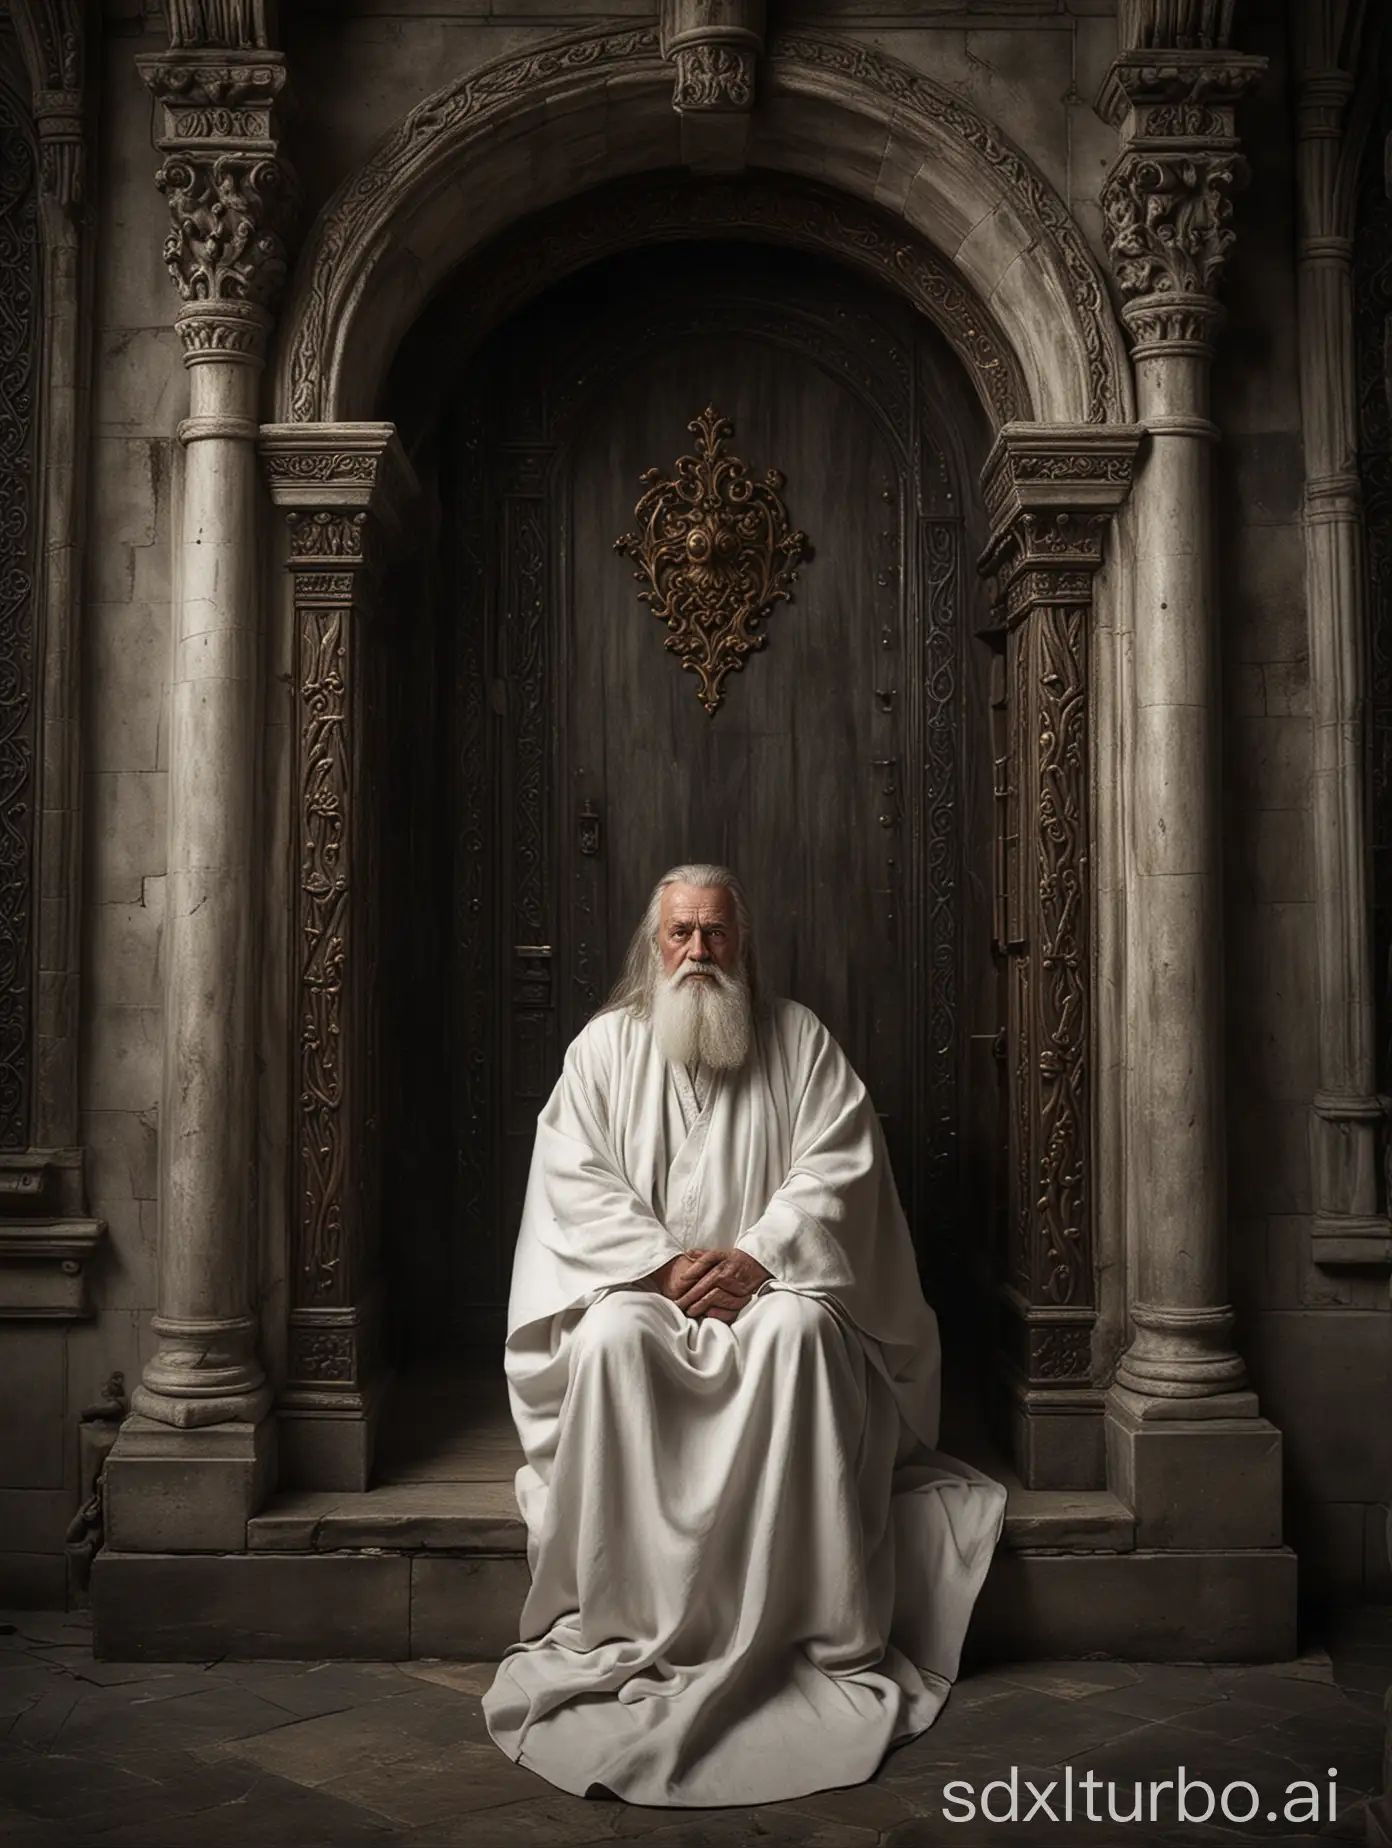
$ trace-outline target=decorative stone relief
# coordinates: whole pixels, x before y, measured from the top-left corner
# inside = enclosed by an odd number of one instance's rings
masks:
[[[28,64],[33,94],[33,118],[38,138],[43,198],[67,214],[82,204],[85,173],[85,144],[83,108],[85,22],[82,0],[13,0],[10,12]]]
[[[1162,157],[1133,153],[1110,176],[1102,196],[1104,234],[1119,288],[1126,299],[1152,294],[1211,294],[1216,292],[1222,267],[1235,235],[1226,226],[1232,210],[1230,195],[1245,182],[1245,164],[1235,155]]]
[[[27,666],[34,676],[33,808],[43,818],[24,877],[32,881],[33,914],[28,953],[34,1067],[29,1102],[28,1152],[10,1158],[20,1166],[0,1177],[0,1213],[78,1219],[86,1206],[79,1132],[77,1009],[82,918],[71,900],[82,854],[80,742],[70,718],[77,705],[87,470],[78,431],[89,366],[90,297],[84,215],[86,144],[84,102],[90,10],[82,0],[11,0],[8,11],[27,72],[38,181],[31,201],[38,268],[26,276],[28,257],[12,223],[6,230],[0,293],[20,292],[32,281],[45,332],[16,323],[17,297],[6,316],[5,402],[10,419],[26,416],[25,398],[14,394],[24,345],[32,339],[29,411],[42,438],[43,466],[31,478],[28,531],[34,568],[28,587],[34,633]],[[19,636],[6,636],[11,677],[19,670]],[[7,907],[17,895],[15,868],[6,864],[4,879]],[[7,806],[9,840],[25,825],[15,808]],[[4,185],[7,196],[19,176],[7,158]],[[31,1196],[14,1191],[20,1178],[34,1186]],[[13,505],[2,524],[12,534]],[[16,737],[11,713],[6,736]]]
[[[378,233],[408,205],[420,174],[443,166],[465,142],[489,134],[524,95],[543,96],[553,85],[571,88],[582,74],[599,86],[610,73],[632,85],[646,68],[657,79],[664,70],[658,33],[639,27],[576,38],[474,71],[419,104],[332,200],[317,225],[313,253],[304,268],[289,338],[289,364],[280,397],[281,414],[308,423],[325,415],[336,401],[340,385],[325,369],[324,355],[341,347],[341,327],[364,297],[368,274],[385,246]],[[764,59],[769,82],[778,82],[780,72],[829,84],[854,107],[904,112],[911,127],[917,117],[965,148],[992,174],[1072,305],[1070,336],[1085,357],[1087,417],[1093,422],[1122,421],[1130,412],[1131,384],[1103,280],[1067,207],[1027,159],[960,98],[922,74],[866,45],[802,32],[776,38]]]
[[[744,112],[752,108],[756,60],[754,51],[717,44],[697,44],[675,52],[676,75],[673,100],[678,112],[709,110]]]
[[[32,1024],[33,856],[36,829],[35,744],[36,557],[39,540],[38,430],[35,415],[41,339],[41,275],[34,144],[26,121],[7,89],[0,85],[0,321],[6,333],[0,349],[0,809],[5,821],[0,833],[0,1149],[13,1150],[28,1146],[34,1049]]]
[[[682,149],[687,165],[703,171],[733,171],[743,167],[749,115],[754,105],[757,64],[764,45],[765,0],[663,0],[661,11],[662,50],[674,66],[673,105],[682,120]]]
[[[373,745],[368,722],[371,667],[365,653],[371,620],[374,561],[399,530],[402,501],[414,487],[391,425],[264,426],[260,457],[272,500],[286,512],[295,613],[296,771],[294,934],[298,961],[292,998],[296,1037],[291,1145],[294,1152],[289,1376],[281,1413],[333,1403],[353,1415],[374,1362],[375,1324],[363,1255],[363,1235],[375,1212],[375,1166],[368,1146],[376,1107],[369,1021],[375,949],[373,846],[362,790],[363,764]]]
[[[155,182],[168,201],[172,225],[164,246],[164,259],[183,301],[238,300],[270,308],[288,271],[285,249],[278,227],[290,214],[290,182],[280,162],[260,155],[222,154],[207,162],[174,155],[161,167]]]
[[[259,362],[264,350],[271,314],[288,270],[286,239],[294,217],[297,191],[293,172],[278,154],[274,114],[286,81],[282,54],[264,50],[264,33],[246,42],[258,48],[255,57],[221,49],[139,59],[140,72],[162,106],[163,132],[156,143],[166,156],[155,183],[167,199],[171,223],[162,254],[186,311],[178,321],[187,363],[216,358]],[[184,38],[179,46],[212,41]]]
[[[1098,114],[1120,130],[1121,150],[1101,194],[1104,236],[1114,277],[1126,304],[1124,318],[1141,347],[1161,341],[1205,342],[1215,317],[1222,270],[1235,236],[1229,227],[1233,195],[1245,186],[1249,174],[1235,135],[1235,105],[1266,68],[1264,59],[1188,47],[1197,30],[1179,31],[1171,9],[1157,9],[1155,52],[1128,52],[1114,62],[1097,97]]]
[[[1025,1388],[1090,1387],[1094,1302],[1092,1221],[1089,738],[1088,652],[1093,582],[1112,515],[1129,491],[1141,431],[1131,426],[1108,428],[1016,425],[1003,429],[984,470],[981,487],[993,533],[980,566],[993,580],[998,646],[1004,658],[1007,738],[996,862],[1004,890],[997,896],[1015,1055],[1008,1076],[1016,1158],[1010,1176],[1010,1312],[1017,1331],[1010,1345]]]

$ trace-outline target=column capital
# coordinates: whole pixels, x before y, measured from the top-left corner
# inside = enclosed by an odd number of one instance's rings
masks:
[[[1235,236],[1229,227],[1233,196],[1249,179],[1235,129],[1235,107],[1267,69],[1267,60],[1220,49],[1151,49],[1124,51],[1110,67],[1095,104],[1099,114],[1119,130],[1120,151],[1101,195],[1105,241],[1125,320],[1138,350],[1161,348],[1203,357],[1221,313],[1217,296],[1222,270]]]
[[[390,538],[400,533],[405,509],[417,492],[417,481],[392,423],[365,421],[321,424],[265,424],[260,427],[258,446],[264,476],[273,503],[286,510],[292,533],[292,566],[298,557],[361,556],[363,531],[378,524]]]
[[[1104,121],[1119,130],[1126,149],[1147,143],[1189,142],[1205,152],[1224,140],[1236,145],[1235,112],[1237,103],[1258,82],[1268,66],[1266,58],[1219,50],[1145,50],[1124,51],[1109,67],[1093,106]]]
[[[155,142],[165,158],[154,179],[168,201],[171,225],[162,254],[183,305],[178,320],[186,364],[222,360],[259,364],[263,361],[274,308],[288,269],[286,242],[295,213],[298,189],[292,169],[279,153],[277,115],[287,82],[283,54],[271,50],[210,47],[174,51],[136,60],[139,72],[161,107],[162,129]]]
[[[1126,425],[1008,424],[1001,428],[982,472],[982,491],[992,532],[979,567],[993,579],[1008,623],[1039,601],[1091,601],[1091,577],[1101,563],[1106,530],[1113,514],[1130,493],[1142,427]]]

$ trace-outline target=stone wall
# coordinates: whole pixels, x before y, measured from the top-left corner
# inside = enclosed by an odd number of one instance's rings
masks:
[[[1318,1271],[1309,1260],[1308,1104],[1316,1083],[1308,676],[1299,503],[1303,467],[1296,379],[1291,136],[1279,9],[1248,5],[1239,32],[1243,49],[1268,55],[1273,70],[1242,118],[1254,183],[1239,207],[1226,287],[1230,318],[1216,370],[1214,416],[1225,434],[1216,469],[1226,713],[1228,1028],[1233,1292],[1264,1410],[1286,1433],[1289,1538],[1301,1549],[1310,1585],[1344,1594],[1387,1591],[1382,1509],[1392,1478],[1392,1437],[1367,1408],[1392,1392],[1386,1281]],[[0,1436],[0,1545],[0,1596],[51,1602],[62,1588],[62,1529],[77,1500],[75,1419],[115,1368],[133,1385],[152,1341],[161,1022],[159,961],[165,845],[165,743],[172,561],[187,384],[172,326],[175,300],[160,259],[167,213],[152,183],[151,104],[133,58],[164,47],[158,21],[137,0],[109,0],[101,73],[91,530],[84,661],[87,819],[82,1133],[90,1154],[90,1204],[110,1233],[92,1282],[98,1317],[68,1330],[10,1329],[0,1350],[0,1394],[20,1410]],[[940,0],[833,0],[780,12],[780,23],[847,31],[953,88],[1022,145],[1071,207],[1101,258],[1099,192],[1117,146],[1091,105],[1117,43],[1111,0],[995,0],[988,9]],[[289,144],[311,215],[414,102],[458,73],[562,30],[654,12],[643,0],[441,0],[416,15],[406,0],[300,0],[284,40],[298,106]]]
[[[1370,1410],[1392,1390],[1387,1278],[1374,1272],[1321,1270],[1311,1258],[1310,1099],[1318,1086],[1309,655],[1300,515],[1303,471],[1295,310],[1294,138],[1286,47],[1279,19],[1252,8],[1242,47],[1269,56],[1273,68],[1243,115],[1254,177],[1234,217],[1239,239],[1229,270],[1229,321],[1215,373],[1215,419],[1223,430],[1216,493],[1226,688],[1227,1022],[1233,1292],[1241,1315],[1240,1338],[1266,1413],[1285,1434],[1286,1538],[1299,1551],[1306,1592],[1387,1597],[1386,1505],[1392,1486],[1392,1440]]]

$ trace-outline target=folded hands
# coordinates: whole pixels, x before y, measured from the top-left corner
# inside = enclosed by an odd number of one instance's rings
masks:
[[[680,1254],[642,1280],[643,1286],[658,1291],[694,1319],[704,1316],[730,1323],[771,1274],[750,1254],[739,1249],[699,1249]]]

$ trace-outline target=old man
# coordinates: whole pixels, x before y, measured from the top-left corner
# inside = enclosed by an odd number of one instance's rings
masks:
[[[968,1618],[1000,1529],[1005,1492],[980,1474],[936,1453],[940,1346],[868,1093],[825,1028],[806,1007],[763,994],[745,895],[727,868],[688,864],[659,881],[610,1001],[569,1047],[563,1074],[541,1116],[514,1270],[505,1367],[526,1462],[516,1478],[533,1576],[520,1631],[484,1702],[490,1734],[509,1755],[571,1793],[604,1791],[647,1805],[749,1805],[867,1779],[889,1747],[932,1724],[955,1675]]]

